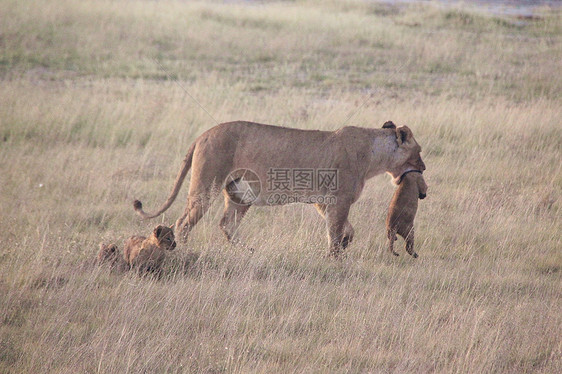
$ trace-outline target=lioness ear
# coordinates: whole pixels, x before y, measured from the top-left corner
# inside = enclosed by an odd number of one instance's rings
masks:
[[[398,145],[401,145],[409,140],[413,135],[410,129],[406,126],[401,126],[396,129],[396,133]]]
[[[386,129],[388,128],[395,129],[396,127],[396,126],[392,121],[388,121],[383,124],[382,128]]]

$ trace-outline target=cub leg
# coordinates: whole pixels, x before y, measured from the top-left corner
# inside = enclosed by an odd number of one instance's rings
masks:
[[[418,255],[414,250],[414,228],[412,227],[405,239],[406,241],[406,249],[407,253],[408,253],[415,258],[419,257],[418,256]]]
[[[398,256],[400,255],[398,253],[394,251],[394,243],[397,239],[395,230],[389,230],[391,229],[387,230],[387,234],[388,240],[389,250],[393,255]]]

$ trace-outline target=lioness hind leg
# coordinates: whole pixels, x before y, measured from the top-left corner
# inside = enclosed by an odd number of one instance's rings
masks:
[[[176,231],[181,240],[186,241],[189,233],[203,216],[210,206],[210,199],[209,194],[200,194],[193,196],[188,196],[188,200],[186,208],[183,215],[177,220],[175,225]]]
[[[225,204],[224,213],[222,218],[220,222],[220,227],[226,237],[228,241],[232,241],[236,234],[238,228],[244,216],[249,209],[251,205],[240,205],[232,201],[228,195],[226,191],[224,191],[225,200]]]

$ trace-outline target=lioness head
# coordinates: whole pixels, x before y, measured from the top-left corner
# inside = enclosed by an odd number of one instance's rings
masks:
[[[161,249],[169,250],[173,250],[176,246],[175,238],[172,227],[162,226],[164,225],[158,225],[153,232],[154,237],[157,239],[158,245]]]
[[[426,169],[425,165],[420,155],[421,151],[421,147],[414,138],[412,131],[406,126],[396,127],[394,123],[388,120],[383,126],[383,128],[394,130],[398,147],[396,150],[395,159],[395,167],[387,172],[390,173],[396,182],[402,174],[410,170],[418,170],[422,172]]]

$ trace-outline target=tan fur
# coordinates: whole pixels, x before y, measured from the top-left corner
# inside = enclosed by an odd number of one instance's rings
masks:
[[[126,263],[132,268],[142,271],[158,271],[165,257],[165,250],[173,250],[176,246],[173,230],[169,227],[159,225],[154,229],[152,233],[148,238],[143,236],[131,236],[125,243],[123,257]]]
[[[415,258],[419,257],[414,250],[414,221],[418,206],[418,199],[424,199],[427,193],[427,186],[421,173],[416,172],[412,172],[404,175],[395,192],[391,201],[386,221],[387,234],[390,252],[396,256],[398,256],[393,247],[394,243],[397,239],[396,233],[404,238],[406,242],[406,251]]]
[[[108,263],[111,266],[115,266],[119,259],[119,253],[118,249],[116,245],[112,243],[111,244],[99,243],[99,251],[97,257],[97,262],[99,265]]]
[[[99,243],[99,251],[95,262],[99,265],[109,265],[112,271],[115,271],[121,273],[129,270],[129,265],[126,263],[115,244],[111,244]]]
[[[250,169],[258,176],[262,186],[259,197],[250,204],[258,206],[271,205],[271,198],[276,191],[267,190],[268,171],[274,168],[301,169],[335,169],[338,173],[338,187],[336,191],[290,191],[300,197],[307,198],[313,195],[334,196],[336,203],[316,206],[318,210],[325,219],[327,224],[331,253],[336,256],[351,241],[353,230],[347,219],[350,207],[359,197],[368,178],[386,172],[397,178],[406,171],[414,169],[424,170],[425,166],[420,156],[421,149],[407,126],[397,127],[389,121],[380,129],[345,127],[335,131],[304,130],[238,121],[217,125],[199,136],[191,146],[184,160],[169,198],[157,212],[150,214],[143,212],[141,201],[134,201],[134,209],[144,218],[153,218],[164,212],[173,203],[190,167],[192,171],[187,204],[184,213],[176,222],[176,227],[184,240],[209,207],[212,191],[222,189],[225,196],[225,210],[220,225],[228,240],[233,237],[241,220],[251,205],[237,204],[229,196],[230,189],[225,182],[229,174],[238,169]]]

